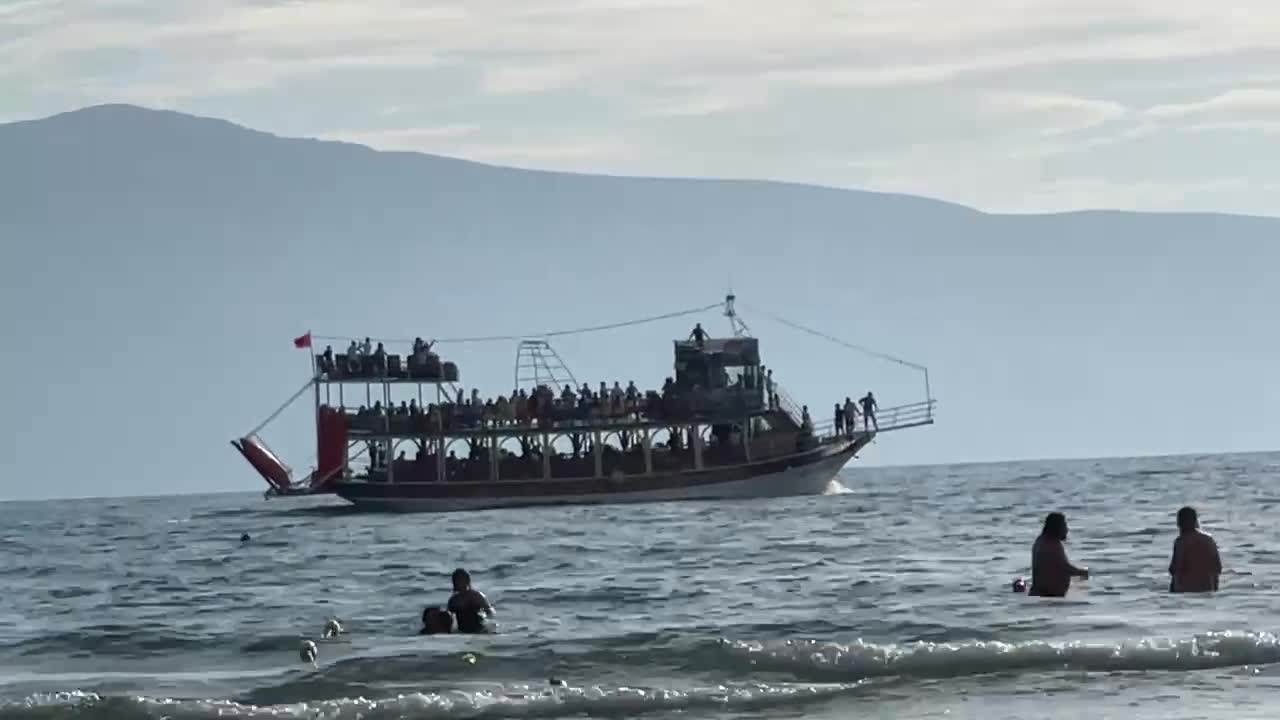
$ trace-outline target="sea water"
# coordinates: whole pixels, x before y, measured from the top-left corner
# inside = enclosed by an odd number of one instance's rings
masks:
[[[1280,718],[1280,455],[1248,455],[848,470],[840,478],[848,492],[795,499],[507,510],[443,515],[367,514],[346,509],[337,499],[265,500],[255,494],[0,504],[0,718],[524,718],[591,717],[1150,718]],[[1192,503],[1221,546],[1225,569],[1219,594],[1173,597],[1166,592],[1175,511]],[[1047,511],[1065,511],[1072,527],[1067,552],[1093,574],[1061,601],[1012,594],[1011,580],[1027,573],[1031,544]],[[443,604],[456,566],[464,566],[498,609],[501,634],[481,637],[416,636],[424,604]],[[334,641],[320,638],[327,617],[339,617],[347,633]],[[298,660],[304,638],[319,645],[317,666]]]

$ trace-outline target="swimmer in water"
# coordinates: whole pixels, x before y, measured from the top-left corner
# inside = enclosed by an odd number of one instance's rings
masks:
[[[1171,576],[1170,593],[1194,593],[1213,592],[1219,590],[1219,578],[1222,568],[1218,547],[1215,540],[1211,535],[1200,530],[1197,513],[1192,507],[1183,507],[1177,512],[1176,519],[1179,534],[1174,543],[1169,570]]]
[[[457,568],[452,575],[453,593],[448,601],[447,608],[456,620],[458,633],[486,633],[485,617],[493,617],[494,611],[487,599],[481,592],[472,588],[470,575],[463,568]]]
[[[449,634],[453,632],[453,618],[451,614],[437,607],[428,607],[423,610],[422,619],[423,626],[419,633],[420,635]]]
[[[1089,578],[1088,569],[1078,568],[1070,563],[1065,550],[1064,543],[1068,534],[1068,526],[1065,516],[1059,512],[1052,512],[1047,515],[1042,532],[1033,544],[1032,553],[1032,575],[1029,596],[1062,597],[1066,596],[1072,577]]]

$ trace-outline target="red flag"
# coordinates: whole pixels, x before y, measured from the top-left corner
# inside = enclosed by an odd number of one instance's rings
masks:
[[[312,344],[311,332],[309,330],[307,333],[294,339],[293,341],[295,348],[310,348]]]

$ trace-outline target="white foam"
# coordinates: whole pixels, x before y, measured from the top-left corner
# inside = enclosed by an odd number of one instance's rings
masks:
[[[1104,671],[1129,670],[1185,670],[1280,663],[1280,641],[1275,634],[1263,632],[1213,632],[1186,639],[1154,638],[1112,643],[1064,642],[1019,642],[980,641],[953,643],[876,644],[858,641],[848,644],[814,641],[779,641],[775,642],[723,641],[730,652],[755,664],[801,673],[808,671],[833,672],[848,679],[892,675],[944,677],[1024,670],[1041,670],[1057,668]]]
[[[360,720],[407,717],[437,719],[529,717],[643,713],[658,710],[679,710],[707,707],[738,707],[823,699],[856,687],[858,683],[846,684],[761,684],[681,690],[630,688],[509,686],[482,692],[407,693],[384,699],[349,698],[268,706],[248,705],[225,700],[192,700],[136,698],[131,701],[147,714],[176,720],[213,718],[247,720]],[[106,699],[93,693],[59,693],[32,696],[18,706],[29,708],[78,706],[84,710]]]
[[[837,479],[833,479],[828,485],[822,494],[827,495],[833,495],[852,494],[854,490],[852,490]]]

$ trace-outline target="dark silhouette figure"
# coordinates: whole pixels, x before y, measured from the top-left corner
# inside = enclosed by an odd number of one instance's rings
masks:
[[[1089,578],[1088,570],[1073,566],[1067,556],[1064,544],[1069,531],[1065,516],[1059,512],[1051,512],[1046,517],[1042,532],[1033,544],[1032,553],[1032,575],[1029,595],[1047,597],[1064,597],[1069,589],[1072,577]]]

